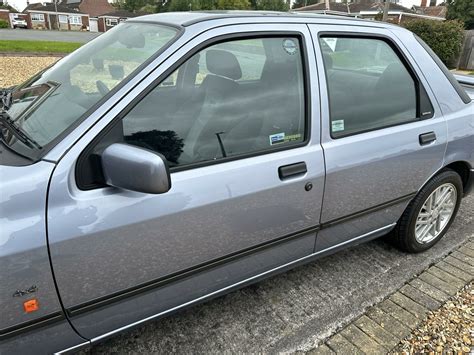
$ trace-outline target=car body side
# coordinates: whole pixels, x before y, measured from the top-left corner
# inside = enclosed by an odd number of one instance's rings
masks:
[[[337,33],[339,26],[353,26],[368,34],[374,29],[385,29],[387,25],[319,18],[312,20],[295,17],[282,21],[277,18],[243,18],[216,19],[188,24],[180,38],[124,86],[114,92],[65,139],[59,142],[38,164],[10,167],[0,166],[0,208],[2,221],[0,262],[2,281],[0,297],[0,310],[3,316],[0,322],[1,336],[0,349],[7,351],[57,351],[84,346],[126,329],[238,288],[357,243],[375,238],[390,231],[408,203],[409,198],[399,202],[387,221],[386,227],[362,232],[337,244],[326,243],[318,248],[318,227],[312,228],[304,227],[297,238],[288,239],[248,253],[242,253],[227,262],[204,268],[190,277],[185,277],[160,285],[148,284],[113,302],[103,302],[99,308],[85,307],[78,311],[68,305],[65,312],[59,296],[67,273],[54,267],[57,260],[67,263],[69,255],[60,251],[61,239],[49,240],[49,232],[60,214],[53,218],[55,209],[47,209],[50,202],[59,208],[67,204],[65,196],[50,194],[51,185],[64,187],[65,191],[74,191],[75,181],[69,170],[85,147],[133,100],[191,48],[200,44],[200,36],[210,31],[214,37],[219,33],[226,34],[231,26],[235,31],[252,32],[252,25],[267,26],[269,32],[276,32],[275,26],[285,33],[286,26],[302,25],[304,37],[310,45],[307,52],[312,100],[311,127],[311,140],[308,146],[300,148],[301,154],[322,154],[324,143],[324,132],[329,126],[326,102],[322,57],[316,39],[312,38],[308,26],[332,26]],[[450,167],[464,175],[466,191],[472,183],[474,171],[474,103],[464,103],[441,70],[409,32],[393,25],[386,28],[403,47],[404,51],[420,76],[435,106],[436,116],[446,127],[444,158],[416,188],[421,189],[426,182],[444,168]],[[29,297],[39,297],[44,305],[39,313],[17,315],[22,303]],[[314,177],[320,186],[324,186],[326,165],[322,159],[313,162],[317,172]],[[35,285],[39,291],[21,298],[13,297],[14,291],[27,289]],[[323,190],[315,192],[314,198],[322,202]],[[192,175],[192,171],[180,173],[181,180]],[[24,179],[14,178],[22,168]],[[87,219],[88,213],[85,209],[81,215]],[[339,217],[333,213],[327,220]],[[337,229],[332,229],[331,234],[337,234]],[[311,210],[312,215],[322,211]],[[52,271],[64,274],[63,278]],[[51,269],[51,253],[54,261]],[[45,341],[53,337],[55,342]],[[218,165],[212,169],[218,172]],[[85,224],[78,221],[78,227]]]

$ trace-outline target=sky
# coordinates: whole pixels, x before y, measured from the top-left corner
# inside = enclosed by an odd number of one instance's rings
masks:
[[[7,0],[7,3],[15,8],[21,12],[22,11],[26,8],[27,4],[26,5],[27,1],[25,0]],[[43,2],[51,2],[51,0],[30,0],[30,4],[34,3]],[[5,2],[5,0],[4,0],[4,4]]]

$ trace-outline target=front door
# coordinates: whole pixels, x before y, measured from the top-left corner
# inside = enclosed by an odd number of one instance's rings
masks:
[[[322,86],[328,89],[323,91],[322,121],[322,144],[326,159],[327,177],[321,222],[323,227],[318,235],[316,251],[323,250],[356,238],[375,237],[387,232],[394,226],[409,202],[428,179],[442,166],[447,139],[446,124],[434,97],[417,66],[402,49],[403,45],[395,41],[389,30],[374,28],[368,29],[352,26],[311,26],[320,66],[325,68],[319,72]]]
[[[148,89],[144,97],[117,117],[106,117],[111,123],[94,141],[83,139],[60,162],[52,179],[48,207],[48,229],[52,262],[63,304],[72,314],[111,303],[130,294],[136,297],[141,287],[214,267],[270,244],[296,235],[305,237],[300,244],[271,259],[260,261],[260,272],[312,253],[320,215],[324,178],[324,163],[320,144],[317,82],[309,83],[309,76],[315,74],[312,46],[306,25],[287,26],[285,34],[275,25],[254,25],[215,30],[202,35],[201,45],[189,47],[188,55],[177,65],[175,61],[163,64],[168,70]],[[83,172],[93,169],[93,158],[111,142],[123,142],[159,152],[166,158],[171,170],[172,189],[165,194],[151,195],[108,187]],[[145,306],[137,301],[129,315],[101,318],[100,331],[105,332],[136,319]],[[211,278],[174,297],[175,306],[188,300],[186,292],[201,290],[212,291],[217,280]],[[72,322],[84,337],[94,337],[99,330],[90,328],[91,320],[72,317]],[[236,283],[240,277],[238,270],[219,282],[224,285]]]

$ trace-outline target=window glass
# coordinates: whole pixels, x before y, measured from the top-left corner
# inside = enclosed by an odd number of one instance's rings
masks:
[[[32,21],[44,21],[44,15],[42,14],[33,13],[32,15],[31,13],[31,17]]]
[[[14,122],[16,128],[34,140],[41,146],[47,145],[60,134],[74,124],[82,115],[134,72],[145,62],[167,44],[174,40],[178,30],[172,27],[143,23],[123,23],[106,32],[95,40],[88,43],[70,55],[60,60],[53,66],[36,75],[22,85],[17,86],[12,94],[14,99],[7,112]],[[13,136],[6,143],[13,149],[27,152],[32,148]],[[52,89],[43,90],[47,87]]]
[[[290,147],[304,141],[305,130],[304,97],[304,82],[302,70],[302,56],[298,38],[264,38],[230,41],[214,45],[203,50],[189,59],[144,98],[123,120],[124,140],[128,143],[154,150],[164,155],[171,166],[180,166],[200,162],[217,160],[226,157],[261,152],[279,147]]]
[[[406,122],[417,120],[417,88],[412,77],[399,57],[388,43],[383,40],[375,39],[348,37],[324,37],[320,39],[328,85],[332,136],[336,138],[343,136],[376,129]]]
[[[81,17],[79,16],[70,16],[69,19],[70,23],[73,24],[82,24]]]
[[[59,22],[62,23],[68,23],[68,16],[66,15],[59,15]]]

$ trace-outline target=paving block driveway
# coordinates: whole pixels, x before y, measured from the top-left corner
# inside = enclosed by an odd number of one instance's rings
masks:
[[[383,240],[378,240],[343,251],[211,301],[151,323],[112,339],[91,349],[91,353],[114,352],[204,353],[231,352],[289,352],[299,350],[309,350],[339,327],[346,324],[363,313],[365,308],[378,302],[395,291],[414,276],[469,239],[474,239],[474,194],[463,200],[457,219],[450,230],[438,244],[427,252],[415,255],[402,253]]]

